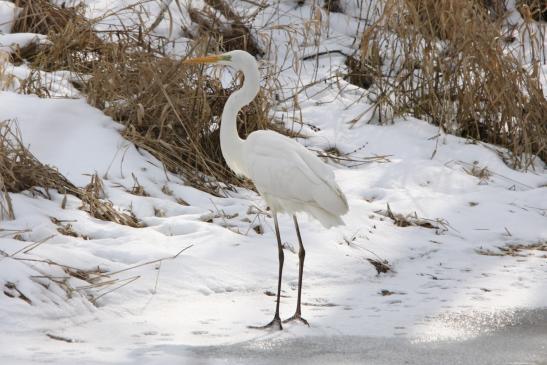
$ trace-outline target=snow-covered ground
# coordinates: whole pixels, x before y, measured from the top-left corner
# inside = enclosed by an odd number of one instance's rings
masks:
[[[98,220],[79,210],[80,200],[70,196],[63,210],[63,195],[52,193],[51,201],[27,192],[11,195],[17,219],[0,221],[0,250],[10,256],[0,256],[0,318],[0,359],[2,364],[52,363],[56,364],[293,363],[450,364],[547,364],[547,252],[523,249],[513,255],[499,255],[501,246],[547,244],[547,172],[539,160],[535,171],[521,172],[507,168],[494,147],[440,133],[437,127],[411,118],[384,127],[367,123],[373,116],[364,91],[335,78],[309,86],[312,81],[331,77],[344,67],[344,57],[336,53],[304,61],[300,58],[329,48],[351,53],[357,46],[358,15],[330,14],[286,0],[260,10],[253,24],[259,36],[271,38],[274,45],[262,66],[282,70],[278,79],[280,99],[292,102],[275,106],[275,115],[310,137],[300,142],[315,150],[335,147],[353,161],[330,162],[351,206],[344,226],[326,230],[317,222],[302,216],[300,224],[306,249],[302,313],[312,326],[289,323],[282,332],[262,331],[246,327],[268,323],[273,315],[277,274],[277,257],[273,223],[260,196],[242,189],[221,199],[187,186],[180,178],[164,171],[159,160],[120,137],[120,126],[80,98],[40,98],[9,91],[0,92],[0,120],[16,120],[25,144],[41,162],[55,167],[75,185],[85,186],[94,172],[103,178],[106,197],[121,209],[130,209],[146,226],[134,228]],[[281,311],[283,319],[294,314],[298,273],[297,241],[290,216],[279,217],[285,251]],[[75,277],[53,262],[82,270],[107,273],[98,287]],[[85,1],[93,17],[109,6],[123,7],[131,1]],[[402,228],[387,216],[388,205],[391,212],[424,224]],[[367,259],[386,260],[393,271],[379,274]],[[81,238],[60,234],[57,229],[68,224]],[[240,12],[256,9],[248,1],[235,2]],[[130,194],[136,179],[148,196]],[[160,5],[146,2],[152,23]],[[9,18],[10,5],[2,0],[0,16]],[[76,95],[68,83],[54,92]],[[20,65],[11,69],[19,77],[29,70]],[[34,242],[44,242],[26,253],[21,249]],[[185,21],[174,1],[172,14]],[[298,91],[297,110],[290,97]],[[165,23],[156,31],[168,32]],[[471,173],[486,168],[487,174]],[[263,235],[252,229],[260,225]]]

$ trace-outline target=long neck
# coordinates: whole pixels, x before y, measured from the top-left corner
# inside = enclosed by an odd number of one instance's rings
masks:
[[[243,72],[244,76],[243,86],[229,97],[224,107],[221,119],[220,136],[221,147],[222,153],[229,167],[237,173],[244,174],[244,166],[240,166],[243,157],[242,150],[244,140],[239,137],[237,127],[237,115],[241,109],[252,101],[259,91],[259,73],[256,61],[253,59],[239,66]]]

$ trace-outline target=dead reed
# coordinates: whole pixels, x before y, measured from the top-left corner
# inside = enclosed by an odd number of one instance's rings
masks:
[[[524,18],[529,18],[533,19],[537,21],[547,21],[547,0],[517,0],[516,4],[519,11]]]
[[[203,73],[201,69],[191,68],[174,59],[153,54],[149,52],[136,49],[124,48],[123,43],[118,42],[119,51],[114,52],[116,59],[101,59],[96,62],[90,79],[86,83],[84,89],[90,103],[126,126],[123,134],[129,140],[150,152],[163,163],[168,170],[183,176],[189,184],[218,195],[222,183],[242,185],[242,182],[227,168],[220,152],[219,131],[220,116],[225,102],[232,91],[237,87],[235,83],[225,89],[218,80]],[[264,96],[260,96],[240,114],[239,125],[240,134],[244,136],[257,129],[269,128],[267,113],[268,105]]]
[[[68,8],[52,5],[47,0],[31,1],[19,0],[24,9],[16,25],[18,31],[32,31],[46,33],[52,42],[51,46],[28,56],[34,67],[41,70],[66,70],[82,76],[75,86],[86,94],[89,102],[126,127],[122,135],[138,146],[148,151],[161,161],[168,170],[183,176],[189,184],[214,194],[220,194],[222,188],[232,184],[251,187],[250,183],[237,178],[225,164],[220,151],[219,134],[220,117],[224,104],[231,92],[239,86],[237,82],[225,87],[211,75],[203,72],[203,68],[187,67],[180,60],[165,56],[166,52],[148,37],[141,27],[119,30],[99,38],[93,30],[93,22],[83,17],[80,7]],[[246,49],[257,56],[263,53],[252,37],[244,19],[234,12],[229,3],[221,0],[208,0],[201,10],[187,9],[198,29],[191,52],[197,54],[235,49]],[[268,119],[268,103],[261,93],[254,102],[243,110],[239,117],[239,131],[243,137],[255,130],[272,127]],[[38,82],[27,80],[25,90],[46,96]]]
[[[514,167],[525,168],[531,166],[535,155],[547,161],[547,103],[538,79],[538,64],[533,62],[531,70],[525,69],[519,60],[506,50],[506,40],[502,35],[503,17],[491,17],[492,9],[502,12],[503,8],[490,2],[471,0],[387,0],[382,3],[383,12],[375,23],[364,32],[361,43],[360,59],[349,62],[351,80],[363,86],[372,86],[381,122],[389,121],[391,115],[410,115],[427,120],[449,132],[468,138],[504,146],[512,152],[512,163]]]
[[[98,219],[111,221],[134,227],[142,226],[133,215],[118,211],[110,202],[100,195],[97,180],[93,178],[91,185],[83,189],[76,187],[54,168],[43,164],[24,146],[19,131],[11,121],[0,122],[0,219],[15,219],[12,203],[8,193],[16,193],[24,191],[28,191],[46,198],[50,199],[49,189],[53,189],[62,194],[71,194],[81,199],[82,203],[81,209]]]
[[[25,190],[29,190],[34,193],[50,198],[48,189],[52,188],[57,190],[61,193],[75,193],[79,190],[57,171],[49,166],[41,164],[28,150],[22,143],[19,131],[13,128],[12,123],[8,121],[0,123],[0,188],[3,198],[0,204],[1,218],[14,219],[14,214],[10,198],[8,192],[17,193]]]
[[[330,12],[334,12],[343,13],[343,8],[341,3],[340,0],[325,0],[323,7],[326,10]]]
[[[205,6],[201,9],[197,9],[189,6],[188,11],[191,19],[197,26],[197,34],[189,34],[196,38],[196,35],[207,38],[207,47],[206,52],[212,52],[229,51],[237,49],[245,50],[255,56],[262,56],[264,53],[257,41],[253,36],[246,20],[234,11],[229,1],[221,0],[205,0]]]
[[[83,16],[83,4],[72,7],[56,5],[47,0],[15,0],[16,5],[23,8],[14,25],[13,32],[29,32],[47,35],[51,43],[46,47],[37,47],[36,44],[31,44],[14,55],[14,61],[29,60],[34,68],[47,71],[63,69],[79,72],[88,72],[91,64],[103,43],[93,30],[93,23]]]

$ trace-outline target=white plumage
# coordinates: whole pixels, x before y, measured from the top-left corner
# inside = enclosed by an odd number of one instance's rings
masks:
[[[250,103],[258,94],[260,77],[256,59],[246,52],[237,50],[220,55],[195,58],[184,62],[189,63],[215,63],[231,66],[243,72],[244,76],[243,86],[229,97],[224,108],[221,121],[220,138],[222,153],[229,167],[236,173],[252,180],[261,196],[265,199],[273,214],[278,246],[279,260],[279,273],[276,310],[273,320],[266,327],[276,326],[282,328],[279,313],[281,278],[284,258],[277,219],[277,213],[287,213],[292,214],[300,246],[299,255],[300,262],[297,307],[296,314],[288,320],[296,319],[308,324],[301,316],[301,295],[303,268],[305,253],[295,212],[304,212],[315,218],[327,228],[343,224],[340,216],[348,212],[348,203],[343,193],[335,181],[333,171],[315,155],[294,140],[273,131],[264,130],[252,132],[245,141],[239,137],[237,130],[237,115],[241,108]]]
[[[256,131],[249,135],[243,146],[244,175],[253,181],[258,191],[264,198],[270,208],[279,213],[285,212],[291,214],[299,212],[306,212],[318,220],[326,227],[330,227],[343,224],[340,215],[345,214],[348,210],[346,198],[334,180],[334,175],[331,169],[316,156],[300,144],[289,138],[273,131]]]

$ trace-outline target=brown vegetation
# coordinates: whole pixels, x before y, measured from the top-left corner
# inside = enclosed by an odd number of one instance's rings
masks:
[[[389,119],[389,115],[410,115],[427,120],[449,132],[468,138],[496,144],[506,147],[511,151],[514,167],[528,167],[536,155],[547,161],[547,103],[538,79],[537,65],[531,70],[525,70],[519,61],[504,49],[504,39],[501,35],[501,18],[490,17],[491,9],[502,9],[491,2],[477,4],[476,0],[386,0],[379,20],[365,31],[361,43],[360,59],[349,61],[350,80],[361,86],[373,86],[377,94],[376,105],[382,122]]]
[[[112,221],[122,224],[137,227],[142,226],[133,215],[121,212],[114,208],[111,202],[107,201],[104,197],[99,195],[96,180],[92,179],[91,185],[83,189],[76,187],[55,169],[47,165],[42,164],[23,144],[19,133],[10,122],[1,122],[0,128],[0,218],[14,219],[15,217],[9,193],[16,193],[24,191],[29,191],[35,194],[50,198],[49,189],[57,190],[60,194],[69,194],[74,195],[82,201],[81,209],[98,219]]]
[[[141,27],[113,32],[100,39],[93,30],[93,22],[83,17],[81,7],[69,8],[52,5],[47,0],[31,1],[20,0],[20,4],[24,9],[16,23],[16,31],[31,31],[47,34],[52,43],[49,47],[21,55],[31,62],[34,68],[47,71],[67,70],[83,76],[77,80],[73,80],[74,85],[87,95],[89,102],[126,127],[122,135],[138,146],[148,151],[161,161],[169,171],[182,175],[188,183],[217,195],[225,184],[250,185],[236,177],[226,165],[220,153],[219,134],[220,117],[224,104],[230,93],[238,87],[238,81],[226,88],[214,78],[204,73],[202,68],[190,67],[173,58],[166,56],[161,44],[148,37]],[[245,21],[233,11],[227,2],[220,0],[207,0],[204,9],[188,9],[191,17],[198,26],[192,53],[197,54],[235,49],[245,49],[254,54],[263,54],[251,35]],[[243,137],[254,130],[271,127],[268,117],[268,105],[264,96],[260,94],[255,101],[240,114],[240,132]],[[47,95],[38,81],[31,77],[23,82],[23,88],[26,92]],[[218,13],[230,23],[221,23]]]
[[[529,18],[533,19],[537,21],[547,21],[547,0],[517,0],[517,7],[519,11],[524,18]]]
[[[22,9],[14,25],[13,32],[27,32],[47,35],[51,43],[45,47],[38,47],[34,43],[13,56],[15,61],[20,61],[24,59],[31,62],[34,68],[47,71],[63,69],[79,72],[89,72],[93,57],[100,49],[102,42],[93,30],[93,24],[83,16],[83,4],[75,7],[58,6],[47,0],[16,0],[15,4]]]
[[[234,184],[242,184],[226,166],[220,151],[219,132],[220,117],[225,102],[230,93],[238,86],[234,83],[230,88],[224,88],[220,82],[213,78],[205,75],[198,69],[189,67],[176,60],[141,51],[132,51],[126,48],[116,52],[116,59],[102,59],[96,62],[90,79],[86,82],[84,89],[90,103],[126,126],[123,135],[138,146],[147,150],[162,162],[169,171],[183,175],[188,183],[213,193],[219,193],[219,182]],[[240,114],[239,129],[242,137],[257,129],[268,128],[267,105],[264,96],[260,96]]]

